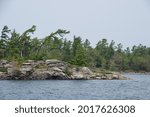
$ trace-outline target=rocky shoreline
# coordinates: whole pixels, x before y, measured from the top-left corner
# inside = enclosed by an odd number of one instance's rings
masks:
[[[88,68],[86,67],[82,67],[72,66],[62,61],[57,60],[53,60],[39,61],[29,60],[24,63],[20,64],[17,63],[19,62],[9,62],[6,60],[0,60],[0,80],[125,80],[129,79],[116,72],[103,73],[101,72],[94,72]]]

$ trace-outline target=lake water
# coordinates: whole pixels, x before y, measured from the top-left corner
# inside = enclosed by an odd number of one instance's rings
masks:
[[[119,100],[121,99],[125,100],[140,99],[150,99],[150,75],[144,75],[130,74],[126,74],[124,75],[133,79],[131,80],[45,80],[33,81],[35,80],[27,81],[0,80],[0,99],[10,99],[14,100],[14,99],[18,100],[23,99],[41,99],[45,100],[52,99],[58,99],[56,100],[63,99],[76,99],[81,99],[79,100],[85,99],[83,100],[90,99],[102,99],[100,100],[106,99],[110,100],[115,99]]]

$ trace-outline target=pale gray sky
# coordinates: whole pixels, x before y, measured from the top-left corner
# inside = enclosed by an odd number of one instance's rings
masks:
[[[145,45],[150,46],[150,0],[0,0],[0,31],[4,25],[8,25],[9,29],[16,29],[16,31],[21,33],[25,30],[29,28],[33,25],[37,25],[37,32],[33,35],[41,38],[46,36],[60,28],[61,29],[65,29],[71,31],[71,34],[67,37],[72,40],[73,35],[80,36],[84,39],[88,38],[93,46],[101,39],[104,38],[108,39],[109,43],[112,39],[117,43],[123,43],[124,47],[141,44]]]

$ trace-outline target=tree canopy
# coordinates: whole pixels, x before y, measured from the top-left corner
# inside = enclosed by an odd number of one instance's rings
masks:
[[[115,41],[112,40],[111,43],[108,43],[107,39],[102,39],[98,41],[95,48],[90,45],[90,41],[87,39],[83,40],[80,36],[74,36],[72,41],[71,41],[64,36],[70,33],[70,31],[59,29],[44,38],[40,39],[36,37],[37,38],[33,38],[32,35],[36,31],[36,27],[34,24],[33,26],[25,31],[21,34],[17,33],[16,30],[10,30],[7,25],[2,29],[0,39],[0,59],[15,60],[24,60],[31,59],[36,60],[57,59],[62,60],[74,65],[91,67],[111,70],[120,71],[143,71],[150,72],[150,47],[147,47],[141,44],[137,45],[132,46],[134,47],[123,49],[123,44],[115,44]]]

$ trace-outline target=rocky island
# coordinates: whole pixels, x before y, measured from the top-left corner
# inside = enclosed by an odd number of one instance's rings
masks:
[[[120,74],[116,72],[107,72],[96,71],[92,70],[87,67],[80,67],[71,65],[63,61],[57,60],[36,61],[32,60],[28,60],[25,62],[19,64],[18,62],[9,62],[6,60],[0,60],[0,80],[124,80],[128,78],[126,78]]]
[[[145,46],[141,44],[137,46],[129,47],[123,50],[123,45],[120,43],[116,45],[114,39],[109,43],[107,39],[103,38],[98,41],[95,47],[92,47],[90,41],[87,39],[83,39],[79,36],[74,35],[72,41],[65,36],[71,32],[63,29],[59,29],[54,32],[52,32],[48,35],[43,38],[37,38],[39,37],[33,38],[33,35],[36,30],[36,26],[34,25],[30,28],[24,31],[22,34],[18,33],[14,30],[9,29],[9,28],[6,24],[1,31],[0,40],[0,79],[9,80],[44,80],[53,79],[72,80],[86,79],[85,80],[95,79],[102,80],[100,79],[108,80],[117,79],[121,80],[122,79],[126,79],[121,74],[116,72],[111,72],[114,71],[137,72],[139,73],[144,72],[150,72],[150,48]]]

